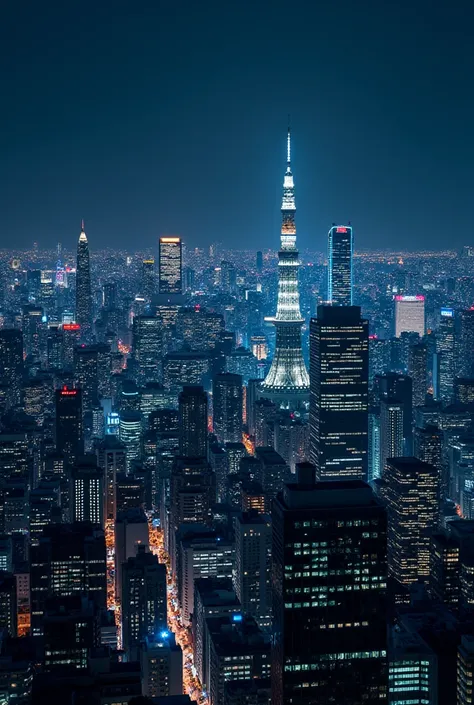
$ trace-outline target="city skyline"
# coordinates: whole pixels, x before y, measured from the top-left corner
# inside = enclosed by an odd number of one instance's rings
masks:
[[[472,98],[467,88],[473,62],[463,51],[473,7],[461,0],[449,14],[423,0],[414,9],[354,4],[343,0],[337,6],[291,7],[291,31],[287,31],[287,6],[278,0],[270,14],[243,2],[238,8],[223,8],[212,2],[197,10],[188,2],[180,11],[146,1],[139,15],[120,1],[113,9],[69,6],[59,13],[31,8],[30,24],[22,24],[18,8],[9,7],[3,22],[3,53],[16,70],[5,73],[4,148],[0,175],[3,243],[25,247],[35,240],[52,246],[73,236],[75,223],[84,217],[97,247],[124,245],[132,238],[147,247],[163,234],[179,234],[191,247],[222,240],[228,246],[257,242],[260,250],[271,246],[278,225],[279,165],[284,148],[282,133],[289,112],[295,136],[294,162],[299,178],[300,249],[324,249],[325,232],[332,222],[352,222],[358,247],[410,245],[441,247],[447,235],[457,248],[469,243],[469,209],[473,145],[469,121]],[[28,61],[29,51],[35,58],[34,67]]]

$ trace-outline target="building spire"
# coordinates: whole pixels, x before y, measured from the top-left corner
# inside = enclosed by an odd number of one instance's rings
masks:
[[[289,168],[291,161],[291,134],[290,119],[290,115],[288,115],[288,122],[287,143],[287,164]]]
[[[81,230],[80,234],[79,239],[80,242],[85,241],[87,242],[87,237],[85,231],[84,219],[82,219],[81,222]]]

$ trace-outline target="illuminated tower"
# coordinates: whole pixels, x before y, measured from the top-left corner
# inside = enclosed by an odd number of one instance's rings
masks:
[[[159,294],[182,294],[182,245],[180,237],[160,237],[159,242]]]
[[[328,301],[337,306],[352,306],[353,270],[352,262],[353,252],[353,235],[351,226],[337,226],[333,225],[329,231],[328,236],[328,253],[329,257],[328,276]]]
[[[282,208],[281,246],[279,252],[279,280],[278,299],[276,316],[272,320],[276,328],[276,344],[274,357],[270,370],[261,387],[261,396],[272,400],[284,407],[297,407],[309,399],[309,376],[303,359],[301,345],[301,327],[304,322],[300,311],[298,285],[298,268],[300,264],[296,244],[294,181],[291,169],[290,134],[288,129],[287,148],[287,166],[284,180]]]
[[[84,228],[84,220],[82,223],[77,249],[76,284],[76,321],[81,327],[81,337],[87,339],[90,335],[92,324],[92,301],[90,271],[89,250],[87,237]]]

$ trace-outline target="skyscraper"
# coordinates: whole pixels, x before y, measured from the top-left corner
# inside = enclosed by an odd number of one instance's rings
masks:
[[[413,407],[424,406],[426,402],[427,386],[427,347],[423,344],[417,344],[409,348],[408,367],[408,373],[412,380]]]
[[[298,281],[299,254],[296,247],[295,204],[293,175],[291,170],[290,131],[288,131],[287,146],[287,165],[284,181],[282,207],[281,247],[278,254],[279,260],[279,281],[277,311],[273,322],[276,328],[276,338],[275,351],[271,367],[261,387],[261,395],[285,407],[298,407],[307,402],[309,391],[309,378],[303,358],[301,346],[301,327],[304,321],[300,311]]]
[[[328,235],[328,301],[335,306],[352,306],[353,290],[353,266],[352,262],[353,252],[353,234],[351,226],[339,226],[333,225],[330,229]]]
[[[226,373],[217,374],[213,381],[213,422],[214,432],[221,443],[233,442],[232,443],[241,441],[242,437],[242,423],[243,403],[242,380],[241,375]]]
[[[462,311],[460,315],[460,333],[459,350],[457,370],[457,376],[469,378],[474,378],[474,307],[467,310]]]
[[[72,389],[64,386],[56,391],[56,449],[58,453],[63,454],[67,464],[72,467],[84,451],[83,428],[82,389]]]
[[[154,258],[149,258],[144,260],[143,259],[142,270],[142,292],[146,302],[149,303],[155,293],[155,269],[154,267],[155,263]]]
[[[21,331],[13,329],[4,329],[0,331],[0,383],[8,390],[7,399],[7,407],[12,407],[21,403],[21,390],[23,374],[23,337]]]
[[[310,329],[310,376],[311,382],[310,405],[310,456],[316,467],[318,480],[355,479],[367,479],[368,461],[368,322],[361,318],[360,307],[341,307],[319,306],[318,317],[311,320]]]
[[[273,628],[272,667],[272,705],[284,705],[288,703],[328,705],[332,703],[373,704],[387,701],[386,603],[387,575],[386,515],[369,486],[359,480],[314,483],[314,467],[305,462],[297,468],[297,484],[288,484],[274,502],[272,514],[273,536],[272,544]]]
[[[179,455],[186,457],[207,457],[208,435],[207,424],[208,426],[208,410],[207,395],[202,386],[185,386],[179,397]]]
[[[389,574],[401,584],[409,585],[419,579],[425,579],[429,576],[430,556],[430,538],[437,525],[439,512],[439,471],[434,466],[412,457],[390,458],[386,463],[384,478],[387,484],[388,516],[388,558]]]
[[[422,338],[425,333],[425,297],[421,295],[410,296],[398,295],[395,298],[395,336],[399,338],[402,332],[417,332]]]
[[[137,381],[142,387],[148,382],[162,382],[162,367],[161,360],[163,353],[163,327],[159,318],[154,316],[136,316],[133,321],[133,353],[137,368]]]
[[[87,237],[84,228],[84,221],[82,221],[81,231],[79,237],[77,248],[76,283],[76,321],[81,327],[81,337],[86,341],[90,339],[92,328],[92,300],[90,271],[89,250]]]
[[[72,520],[76,522],[82,522],[86,521],[96,525],[104,526],[104,520],[106,497],[104,482],[104,471],[96,466],[96,457],[93,455],[88,455],[80,459],[73,469],[71,474]]]
[[[404,407],[402,402],[388,398],[382,398],[380,406],[380,472],[383,477],[387,460],[388,458],[398,458],[404,456],[404,438],[403,434],[404,416]]]
[[[449,404],[453,398],[453,382],[455,375],[455,323],[454,310],[450,308],[442,308],[441,311],[438,331],[436,337],[436,367],[434,376],[436,381],[435,388],[435,398]]]
[[[182,294],[182,245],[180,237],[160,237],[159,242],[159,294]]]

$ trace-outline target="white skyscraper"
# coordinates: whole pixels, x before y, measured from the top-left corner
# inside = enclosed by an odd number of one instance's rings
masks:
[[[395,336],[399,338],[402,332],[416,332],[422,337],[425,333],[425,298],[423,295],[409,296],[397,295],[395,298]]]

